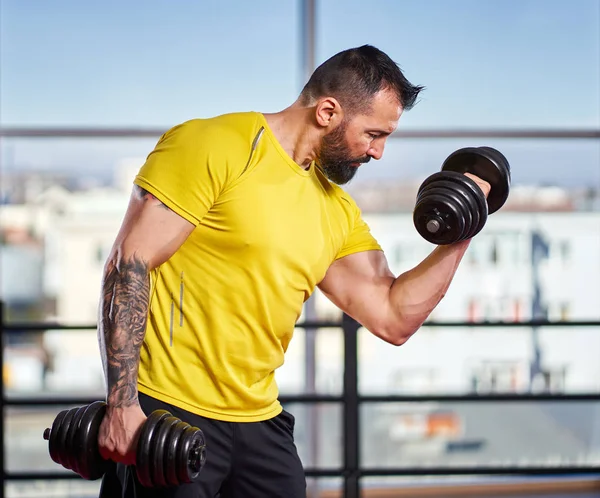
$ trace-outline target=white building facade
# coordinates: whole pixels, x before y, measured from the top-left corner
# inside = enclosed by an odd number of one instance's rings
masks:
[[[501,211],[490,216],[484,229],[473,240],[444,299],[429,318],[434,321],[526,321],[532,318],[536,302],[535,287],[539,287],[538,307],[549,320],[600,320],[600,212],[521,212]],[[375,392],[501,390],[524,391],[539,388],[571,391],[598,389],[600,334],[596,328],[546,327],[534,331],[530,328],[430,327],[426,325],[401,348],[391,346],[363,331],[360,337],[361,389]],[[44,291],[56,301],[55,315],[47,318],[70,324],[91,324],[96,322],[103,266],[123,218],[130,194],[128,178],[121,188],[48,196],[34,209],[45,214],[36,228],[44,243]],[[77,381],[83,389],[90,378],[98,388],[101,376],[95,331],[81,332],[47,332],[47,346],[56,357],[49,385],[64,386]],[[411,213],[385,214],[368,213],[364,216],[386,253],[392,270],[397,274],[417,266],[435,247],[420,237],[414,227]],[[343,340],[340,331],[321,330],[317,339],[317,381],[325,391],[340,391],[342,378]],[[282,391],[303,391],[306,362],[303,333],[300,328],[290,347],[286,365],[277,373]],[[314,297],[317,319],[340,319],[340,312],[317,291]],[[534,272],[532,244],[535,234],[547,247],[547,257],[541,258]],[[541,370],[536,381],[529,373],[533,365]]]
[[[544,315],[537,317],[555,321],[600,320],[600,212],[531,213],[499,212],[491,216],[481,233],[474,238],[445,297],[429,318],[439,322],[514,322],[533,320],[536,301]],[[362,391],[378,393],[500,391],[516,392],[542,390],[574,392],[600,390],[600,327],[571,327],[566,325],[549,327],[423,327],[405,344],[399,348],[386,344],[364,330],[360,337],[360,381]],[[370,214],[365,216],[373,232],[386,252],[392,269],[397,275],[419,264],[435,247],[417,235],[410,213],[393,215]],[[547,257],[542,257],[536,267],[532,264],[534,236],[548,247]],[[337,310],[319,294],[317,308],[327,318],[336,317]],[[336,352],[326,364],[341,375],[341,355]],[[541,370],[531,377],[530,368]],[[536,299],[536,284],[540,297]],[[326,350],[335,351],[331,344]]]

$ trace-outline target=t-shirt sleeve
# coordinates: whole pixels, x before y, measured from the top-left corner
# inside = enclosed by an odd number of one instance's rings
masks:
[[[231,164],[222,149],[212,145],[220,142],[215,135],[220,132],[203,120],[199,119],[183,123],[172,128],[163,135],[147,158],[134,180],[135,184],[151,193],[171,209],[194,225],[197,226],[235,174]]]
[[[351,227],[345,243],[337,255],[336,259],[355,253],[371,250],[382,250],[380,245],[372,233],[368,224],[363,218],[362,213],[360,209],[355,202],[351,202]]]

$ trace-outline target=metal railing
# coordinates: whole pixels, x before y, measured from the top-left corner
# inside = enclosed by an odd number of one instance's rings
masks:
[[[499,128],[481,129],[455,128],[457,129],[403,129],[395,131],[389,138],[396,139],[427,139],[470,138],[534,139],[596,139],[600,139],[600,129],[591,128],[565,129],[551,128],[503,129]],[[40,127],[30,126],[24,127],[16,126],[0,127],[0,137],[9,138],[28,138],[32,139],[59,138],[90,138],[113,139],[146,138],[156,139],[166,132],[168,128],[150,127],[87,127],[83,126],[71,127]]]
[[[341,468],[306,468],[306,477],[342,477],[344,498],[360,498],[361,477],[400,476],[457,476],[526,475],[530,476],[551,475],[600,474],[600,467],[593,465],[501,466],[485,465],[481,466],[395,467],[365,467],[361,465],[360,452],[361,429],[360,418],[360,406],[367,403],[418,402],[456,402],[467,403],[490,402],[552,401],[565,402],[569,401],[600,402],[600,393],[560,394],[480,394],[446,395],[369,395],[359,394],[358,371],[359,357],[357,339],[361,326],[345,314],[340,322],[305,321],[297,324],[298,328],[313,329],[341,328],[343,332],[344,348],[343,388],[340,395],[310,394],[279,397],[283,404],[340,403],[343,407],[342,439],[344,443]],[[28,407],[90,404],[97,399],[78,397],[31,397],[7,398],[2,384],[0,404],[2,422],[0,432],[2,483],[3,490],[6,481],[78,479],[78,474],[60,471],[54,472],[10,472],[6,469],[4,455],[5,407],[22,406]],[[525,322],[426,322],[427,327],[548,327],[600,327],[600,321],[555,322],[549,321],[529,321]],[[57,323],[6,323],[0,305],[0,321],[3,353],[0,357],[0,371],[3,371],[4,341],[6,333],[13,333],[51,330],[85,330],[95,329],[96,325],[64,325]]]

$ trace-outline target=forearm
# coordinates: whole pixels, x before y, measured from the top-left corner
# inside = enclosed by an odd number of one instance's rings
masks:
[[[113,407],[127,407],[138,403],[137,379],[141,347],[144,340],[149,302],[149,274],[148,263],[134,255],[126,258],[114,255],[106,264],[102,288],[98,335],[107,388],[107,404]]]
[[[436,306],[440,303],[447,291],[462,259],[470,243],[470,239],[454,244],[436,247],[428,257],[412,269],[398,276],[393,283],[390,290],[390,301],[393,311],[402,327],[412,332],[422,325]]]

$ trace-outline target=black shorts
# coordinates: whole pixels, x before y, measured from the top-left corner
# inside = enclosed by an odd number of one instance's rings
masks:
[[[294,417],[286,411],[269,420],[261,422],[242,422],[238,423],[218,421],[196,415],[140,393],[139,398],[141,406],[146,415],[157,409],[165,409],[174,416],[202,430],[206,440],[206,462],[200,473],[198,482],[165,488],[146,488],[140,485],[134,468],[118,464],[103,476],[99,498],[257,498],[261,497],[306,498],[306,482],[302,465],[294,441]]]

